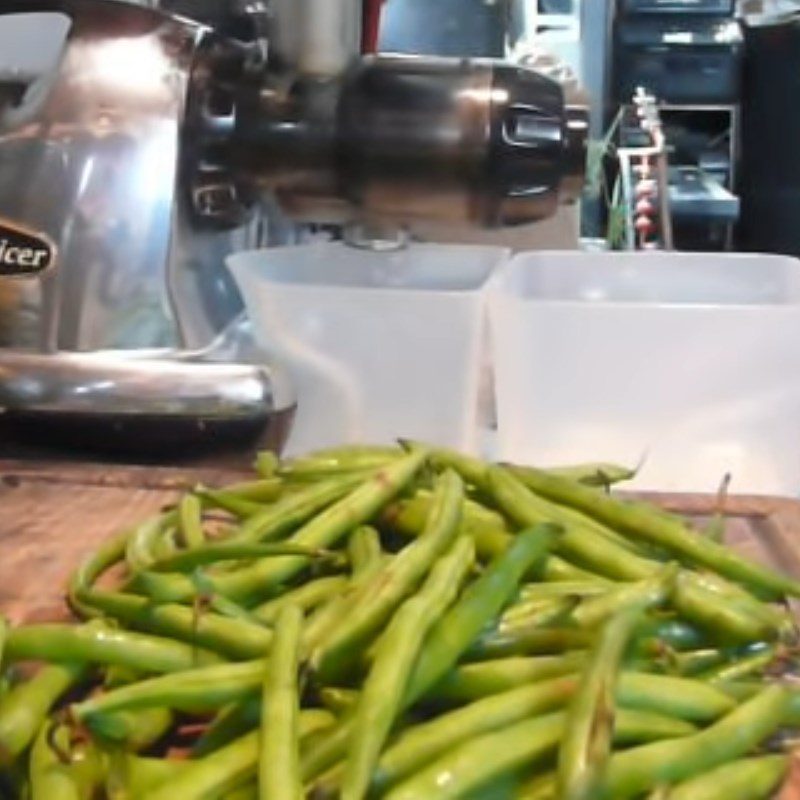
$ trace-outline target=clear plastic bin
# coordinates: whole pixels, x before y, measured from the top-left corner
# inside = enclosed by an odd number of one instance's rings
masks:
[[[732,491],[795,495],[800,491],[800,261],[780,256],[700,254],[530,253],[518,255],[498,271],[488,290],[498,416],[499,458],[547,465],[589,460],[614,460],[633,465],[645,459],[635,487],[671,491],[715,491],[726,473],[733,475]]]
[[[510,255],[504,248],[467,246],[415,245],[395,252],[376,252],[328,243],[240,253],[227,261],[239,285],[260,344],[289,368],[298,393],[298,415],[286,450],[289,454],[346,442],[390,442],[399,437],[418,438],[475,452],[478,437],[476,413],[485,312],[483,287],[493,270]]]

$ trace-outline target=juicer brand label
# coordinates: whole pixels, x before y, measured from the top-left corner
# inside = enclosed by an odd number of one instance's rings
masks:
[[[55,245],[48,237],[9,220],[0,218],[0,277],[35,276],[45,271],[55,263],[57,249]]]

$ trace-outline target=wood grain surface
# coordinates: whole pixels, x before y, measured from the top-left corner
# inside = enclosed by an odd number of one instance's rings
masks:
[[[13,621],[52,621],[66,618],[68,614],[62,598],[67,577],[78,564],[102,542],[114,533],[140,521],[176,499],[182,491],[200,482],[217,485],[241,478],[242,472],[213,469],[178,469],[159,467],[132,467],[0,461],[0,610]]]

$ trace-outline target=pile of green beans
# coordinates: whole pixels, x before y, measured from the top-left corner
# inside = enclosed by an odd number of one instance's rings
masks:
[[[602,463],[547,469],[495,464],[418,442],[395,445],[333,448],[291,460],[259,455],[253,481],[224,487],[197,486],[155,517],[114,535],[75,570],[65,590],[75,620],[12,626],[0,616],[0,800],[380,800],[623,800],[630,798],[685,800],[765,800],[774,796],[789,775],[792,728],[800,726],[800,690],[791,680],[799,647],[787,600],[800,596],[800,582],[739,556],[724,544],[724,520],[717,516],[713,538],[647,502],[627,500],[613,488],[634,476],[633,470]]]

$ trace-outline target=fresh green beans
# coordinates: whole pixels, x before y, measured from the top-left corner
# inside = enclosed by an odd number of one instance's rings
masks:
[[[461,701],[468,701],[511,690],[530,684],[561,676],[570,675],[581,670],[585,666],[587,654],[583,651],[575,651],[556,656],[546,656],[527,658],[511,658],[460,665],[435,686],[436,697],[444,700]]]
[[[46,665],[31,679],[12,688],[0,701],[0,764],[8,764],[24,751],[33,740],[56,701],[72,687],[87,676],[87,670],[83,664]]]
[[[205,534],[202,524],[202,503],[198,497],[188,493],[181,500],[178,506],[178,523],[186,548],[193,549],[203,547],[205,543]]]
[[[723,718],[697,734],[673,741],[654,743],[615,754],[610,761],[605,780],[604,797],[620,800],[636,796],[664,783],[670,784],[691,778],[699,774],[745,754],[777,730],[782,721],[787,695],[783,687],[773,686],[765,689]]]
[[[771,796],[788,771],[789,759],[786,755],[778,754],[745,759],[724,765],[683,783],[671,789],[668,795],[669,800],[761,800]]]
[[[106,742],[136,753],[153,745],[166,736],[174,725],[174,716],[169,708],[156,706],[149,708],[119,712],[115,714],[102,714],[86,717],[86,725],[93,735]]]
[[[345,576],[330,576],[315,580],[286,592],[275,598],[267,601],[252,611],[252,617],[263,624],[272,625],[283,608],[290,605],[294,605],[306,612],[313,610],[327,601],[341,594],[349,582]]]
[[[410,728],[405,732],[383,753],[373,776],[372,787],[374,791],[382,791],[423,767],[451,748],[474,737],[496,730],[537,715],[561,709],[573,695],[578,685],[576,676],[556,678],[516,689],[477,701]]]
[[[666,566],[652,577],[631,585],[626,585],[602,595],[585,600],[574,610],[573,617],[579,626],[586,628],[595,628],[618,611],[632,606],[648,609],[661,605],[669,599],[674,589],[678,574],[678,565],[673,563]]]
[[[126,667],[146,673],[175,672],[199,665],[219,662],[220,658],[215,654],[169,639],[114,629],[109,627],[91,625],[73,626],[65,624],[40,624],[17,628],[9,632],[6,649],[6,657],[11,660],[45,660],[114,665]]]
[[[696,535],[687,521],[648,503],[627,503],[610,495],[610,485],[631,471],[601,463],[549,470],[497,465],[441,448],[405,442],[401,447],[344,446],[285,462],[271,455],[258,458],[259,480],[216,489],[198,486],[155,517],[110,539],[69,578],[70,605],[88,624],[0,624],[0,797],[31,800],[90,800],[104,791],[109,800],[301,800],[529,800],[722,799],[767,796],[787,769],[784,757],[767,755],[786,744],[781,732],[800,725],[800,691],[781,679],[795,666],[797,627],[782,596],[800,586]],[[97,769],[82,771],[83,754]]]
[[[204,800],[223,794],[237,787],[255,774],[259,755],[260,743],[260,731],[254,731],[199,760],[195,761],[172,777],[141,796],[140,800]]]
[[[379,469],[374,474],[332,505],[330,495],[324,496],[327,507],[296,530],[288,541],[290,544],[317,549],[332,547],[349,531],[367,521],[410,482],[426,459],[426,451],[419,451]],[[252,566],[238,570],[234,573],[209,577],[209,582],[214,591],[231,599],[239,601],[263,597],[300,572],[308,565],[308,558],[300,556],[287,556],[257,562]],[[192,599],[197,592],[191,579],[172,576],[175,580],[170,599],[180,602]],[[240,533],[236,538],[265,540],[263,530],[247,530]],[[341,496],[344,479],[339,479],[328,491]],[[311,502],[303,505],[303,514],[308,519],[314,512]],[[316,490],[316,495],[320,494],[318,484],[308,490]],[[290,496],[297,499],[300,494]]]
[[[567,709],[565,732],[560,745],[557,772],[559,795],[566,800],[592,800],[597,797],[607,762],[610,758],[615,716],[615,691],[621,662],[630,639],[642,615],[644,603],[619,611],[604,627],[582,674],[581,686]]]
[[[417,594],[402,605],[379,640],[372,667],[367,677],[355,711],[355,728],[350,742],[341,797],[345,800],[361,800],[366,794],[374,766],[401,709],[409,677],[428,631],[455,599],[462,584],[473,564],[474,546],[471,539],[461,536],[453,545],[450,551],[435,563],[425,583]]]
[[[270,646],[272,633],[261,625],[204,611],[195,612],[192,608],[178,604],[155,604],[145,598],[130,594],[94,591],[79,593],[79,597],[82,602],[143,632],[172,637],[178,640],[202,647],[233,659],[252,659],[264,654]]]
[[[661,513],[654,513],[648,505],[635,501],[622,501],[566,479],[534,469],[527,469],[523,478],[526,485],[538,494],[551,500],[578,510],[614,529],[621,530],[635,539],[655,544],[731,579],[775,598],[785,595],[800,596],[800,582],[788,578],[740,556],[732,550],[700,536],[690,530],[682,519]]]
[[[487,785],[494,779],[530,764],[555,751],[564,732],[565,714],[554,713],[525,720],[471,739],[449,750],[440,757],[391,789],[384,795],[387,800],[415,800],[432,797],[442,800],[454,800]],[[665,730],[675,733],[686,731],[683,726],[674,727],[660,718],[652,721],[638,714],[620,710],[614,735],[618,741],[629,743],[643,736],[648,740],[654,735],[649,725],[654,725],[659,735]]]
[[[380,538],[376,529],[370,526],[362,526],[353,531],[348,541],[348,550],[352,573],[354,577],[371,569],[373,565],[381,559],[383,555]]]
[[[510,548],[490,565],[478,579],[467,588],[457,603],[445,613],[429,634],[410,679],[406,695],[410,705],[421,697],[450,671],[485,625],[495,617],[515,594],[524,575],[536,564],[546,559],[549,550],[558,539],[561,531],[553,526],[543,525],[520,534]]]
[[[341,622],[320,644],[312,655],[312,666],[322,680],[330,682],[342,676],[353,662],[359,648],[377,632],[405,597],[409,595],[429,570],[434,560],[447,548],[457,535],[463,497],[463,485],[456,473],[450,472],[442,476],[436,490],[436,497],[425,533],[409,545],[352,596],[347,614]]]
[[[276,622],[274,646],[270,656],[262,694],[261,735],[258,775],[259,800],[301,800],[302,796],[299,762],[299,703],[298,676],[303,615],[301,610],[293,605],[282,610]]]
[[[93,716],[146,708],[167,707],[179,711],[199,713],[220,708],[257,692],[263,680],[264,661],[259,660],[235,664],[227,664],[196,668],[150,678],[91,697],[71,707],[72,714],[78,721],[84,721]]]
[[[202,566],[221,561],[231,561],[295,555],[316,559],[330,558],[332,554],[328,551],[290,544],[272,544],[224,542],[197,547],[191,550],[179,552],[169,557],[151,564],[149,570],[156,572],[186,572]]]
[[[776,647],[768,646],[754,653],[734,660],[730,663],[725,663],[715,667],[701,674],[701,678],[715,684],[740,680],[762,672],[770,667],[780,657]]]
[[[32,749],[30,759],[30,800],[90,800],[102,780],[102,769],[99,755],[91,748],[83,748],[70,752],[71,763],[63,764],[50,745],[51,738],[57,740],[58,746],[66,751],[69,747],[68,731],[64,727],[54,731],[52,735],[48,725],[43,725],[39,731]]]

